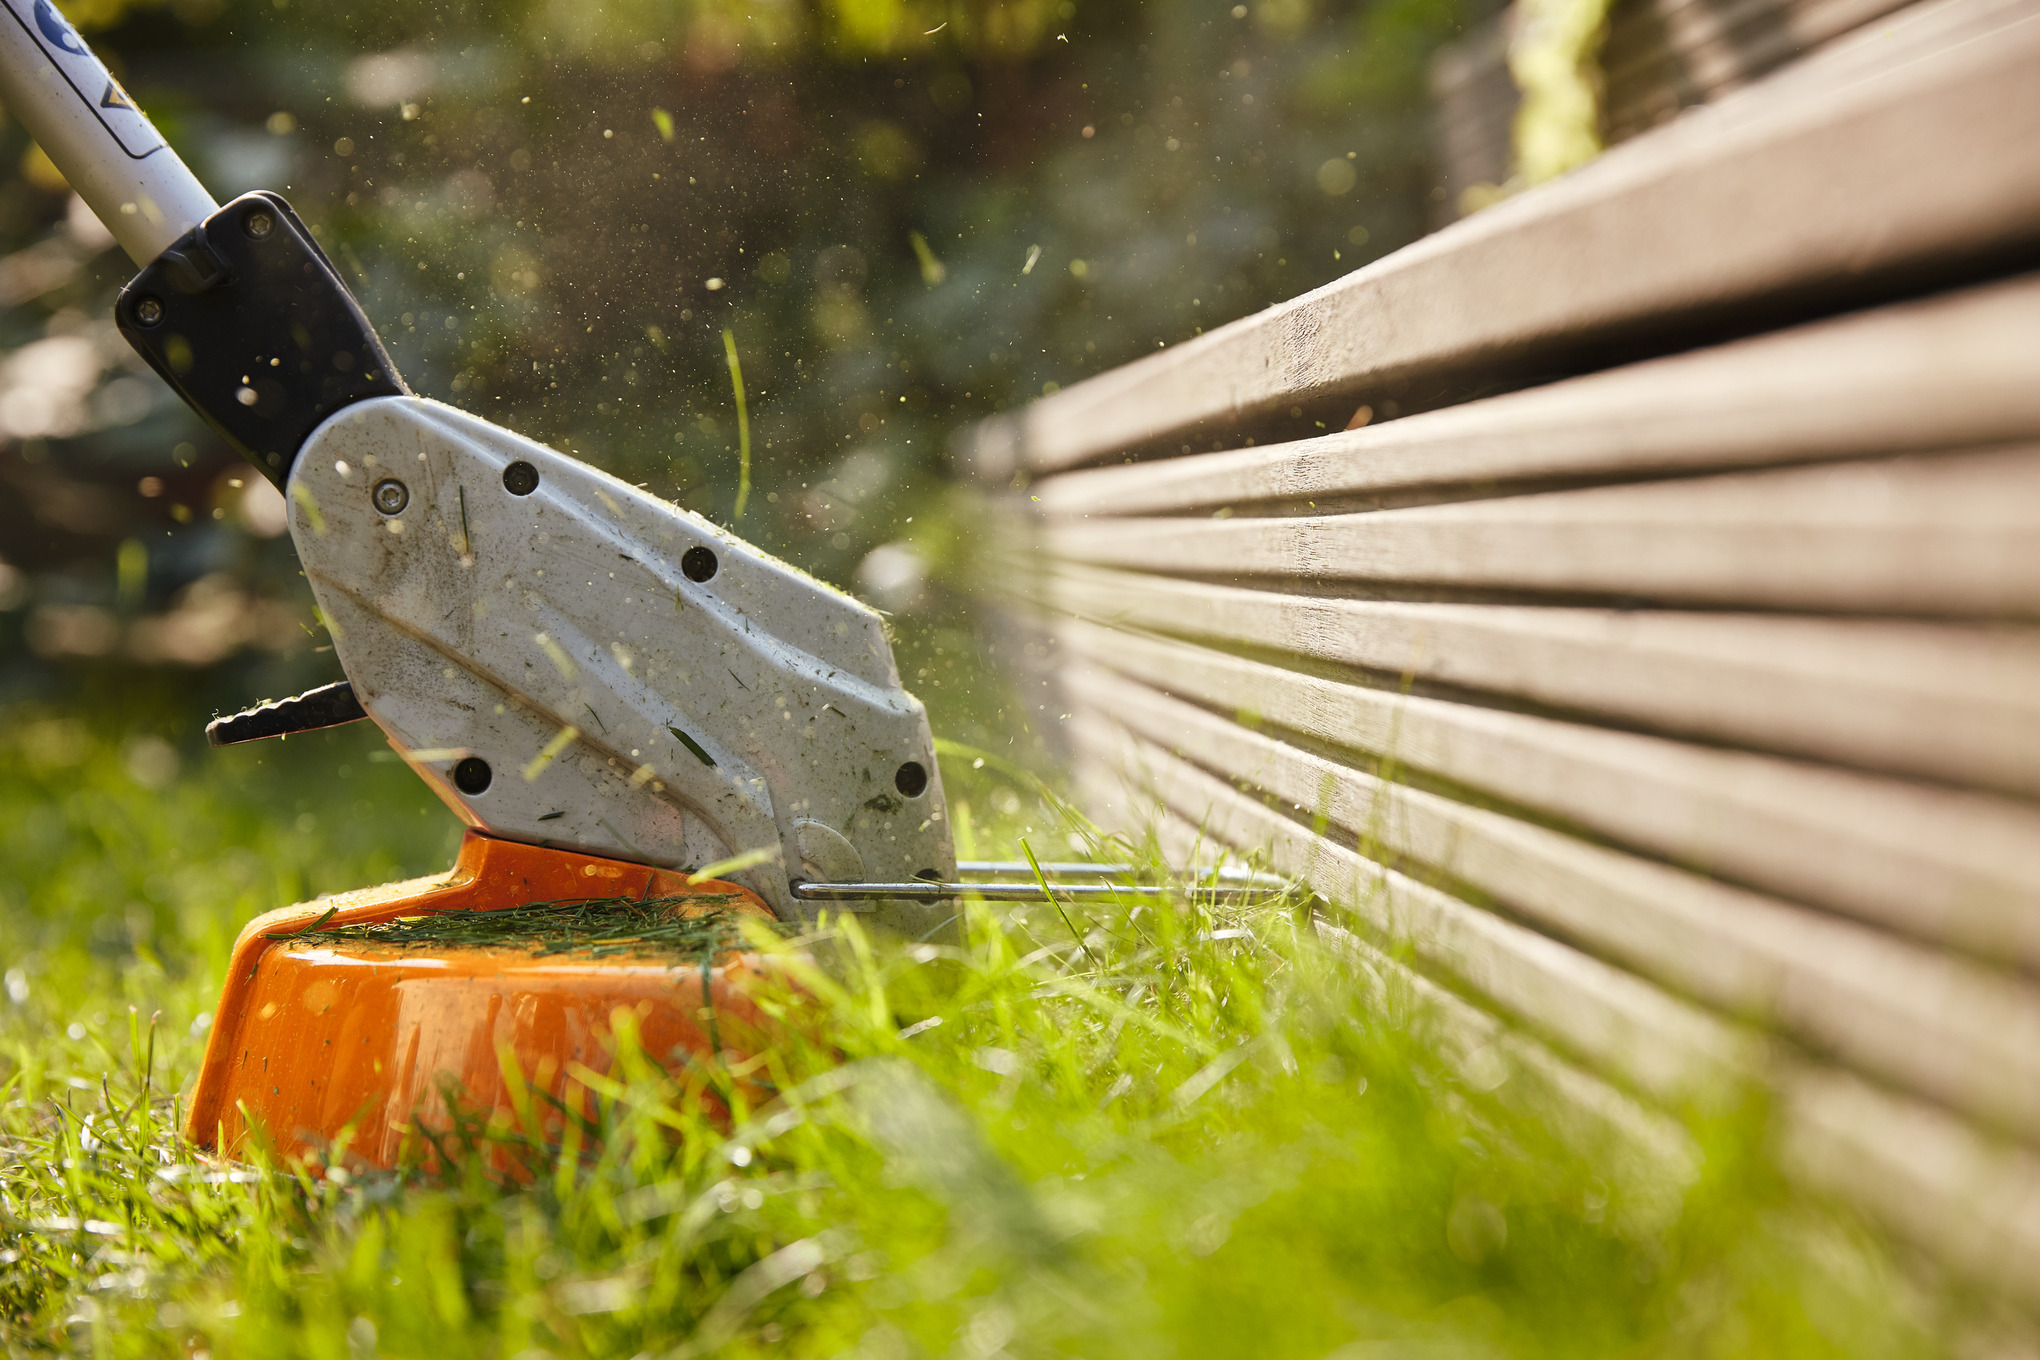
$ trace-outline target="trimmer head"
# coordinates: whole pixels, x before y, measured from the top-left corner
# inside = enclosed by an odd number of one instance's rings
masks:
[[[575,902],[657,902],[673,922],[697,921],[706,937],[711,915],[773,917],[755,895],[736,885],[589,855],[500,840],[469,832],[452,873],[348,893],[267,913],[249,925],[238,939],[185,1128],[192,1144],[230,1156],[247,1151],[252,1135],[286,1157],[314,1154],[382,1168],[430,1151],[424,1141],[448,1127],[450,1092],[480,1118],[511,1110],[512,1079],[574,1107],[578,1074],[610,1072],[616,1012],[630,1010],[644,1052],[670,1068],[756,1030],[762,1017],[743,994],[760,961],[712,941],[696,960],[627,940],[576,946],[506,932],[496,940],[469,914]],[[462,941],[418,943],[435,920],[460,923]]]

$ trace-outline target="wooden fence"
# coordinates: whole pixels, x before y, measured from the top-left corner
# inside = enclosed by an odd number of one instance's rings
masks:
[[[1792,65],[1624,143],[1584,170],[1468,218],[1323,289],[1054,395],[975,431],[967,456],[983,477],[1025,488],[1069,730],[1092,814],[1189,844],[1201,834],[1265,856],[1334,903],[1368,967],[1399,972],[1473,1037],[1508,1030],[1530,1070],[1646,1129],[1755,1076],[1779,1093],[1781,1155],[1809,1184],[1847,1196],[1960,1272],[2040,1305],[2040,473],[2040,101],[2040,0],[1936,0],[1885,16]],[[1390,939],[1407,945],[1407,966],[1373,950]]]

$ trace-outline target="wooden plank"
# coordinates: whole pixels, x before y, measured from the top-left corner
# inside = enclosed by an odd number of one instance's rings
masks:
[[[1895,1096],[1842,1072],[1797,1064],[1780,1073],[1781,1104],[1777,1140],[1782,1166],[1799,1181],[1852,1201],[1959,1274],[1996,1286],[2030,1307],[2040,1304],[2040,1162],[2028,1151],[1992,1140],[1940,1110]],[[1994,1348],[1975,1353],[2023,1354]]]
[[[1893,1230],[1927,1248],[1966,1276],[1997,1286],[2029,1304],[2040,1303],[2040,1163],[2027,1151],[1993,1142],[1940,1109],[1878,1089],[1859,1078],[1753,1044],[1747,1034],[1669,1005],[1663,1038],[1711,1035],[1696,1046],[1700,1057],[1680,1075],[1677,1066],[1636,1068],[1626,1064],[1634,1051],[1622,1043],[1590,1044],[1583,1054],[1588,1070],[1609,1073],[1674,1104],[1742,1076],[1768,1080],[1781,1094],[1777,1136],[1786,1164],[1804,1182],[1860,1205]],[[1435,919],[1420,910],[1394,917],[1354,888],[1394,881],[1354,855],[1183,763],[1149,750],[1136,755],[1121,748],[1128,777],[1175,807],[1184,819],[1223,830],[1234,845],[1269,852],[1270,860],[1310,879],[1321,893],[1369,923],[1421,929]],[[1578,1018],[1566,1013],[1565,1002],[1522,1010],[1524,1001],[1548,1002],[1551,991],[1523,983],[1512,974],[1518,967],[1537,968],[1547,960],[1530,950],[1502,951],[1500,967],[1481,950],[1458,955],[1450,943],[1427,953],[1417,933],[1418,958],[1534,1030],[1569,1032]],[[1120,736],[1092,721],[1080,725],[1101,750],[1115,746]],[[1588,971],[1566,978],[1593,987],[1605,976]],[[1647,1006],[1636,1011],[1647,1029],[1653,1021]]]
[[[1073,623],[1061,631],[1062,650],[1257,727],[1264,724],[1425,774],[1707,874],[1817,906],[1997,962],[2040,970],[2040,817],[2029,808],[1826,768],[1507,711],[1350,685],[1166,639]],[[1088,687],[1074,673],[1066,691],[1072,703],[1090,702]]]
[[[1381,940],[1408,946],[1422,971],[1450,978],[1601,1072],[1616,1076],[1658,1103],[1675,1108],[1712,1105],[1759,1067],[1762,1040],[1577,949],[1491,914],[1309,831],[1209,774],[1152,746],[1137,745],[1118,727],[1092,715],[1077,714],[1068,725],[1079,740],[1144,785],[1177,816],[1244,850],[1262,853],[1276,870],[1295,875]]]
[[[1436,225],[1463,216],[1462,198],[1468,188],[1499,185],[1509,178],[1514,157],[1512,125],[1522,97],[1507,66],[1509,15],[1506,10],[1471,27],[1433,54],[1427,76],[1434,116],[1433,130],[1442,198],[1432,212]]]
[[[1621,725],[1645,727],[1867,768],[2030,794],[2040,791],[2040,634],[2029,628],[1766,616],[1372,601],[1289,595],[1150,576],[1064,568],[1050,582],[1055,604],[1070,613],[1098,621],[1359,668],[1393,683],[1406,676],[1430,686],[1491,694]]]
[[[2040,49],[2035,0],[1946,0],[1909,9],[1884,32],[1851,38],[1765,82],[1617,148],[1580,171],[1457,223],[1330,285],[1034,403],[1014,417],[1023,464],[1041,472],[1102,460],[1161,437],[1340,393],[1353,399],[1412,375],[1492,371],[1532,362],[1544,372],[1589,346],[1695,328],[1759,302],[1774,314],[1793,298],[1815,307],[1877,294],[1876,279],[2030,247],[2040,232],[2040,84],[2030,77]],[[1003,481],[988,448],[980,465]]]
[[[1516,916],[1721,1010],[1771,1024],[1855,1069],[2040,1141],[2040,988],[1892,936],[1725,885],[1507,816],[1392,783],[1289,746],[1097,667],[1081,667],[1073,679],[1085,698],[1134,738],[1279,799],[1306,818],[1346,830],[1369,852],[1418,872],[1440,872]]]
[[[1330,510],[1444,497],[1442,489],[1629,477],[1850,458],[1928,448],[1946,449],[2040,438],[2040,276],[1878,310],[1310,440],[1065,474],[1037,483],[1032,493],[1049,516],[1177,514],[1266,505]]]
[[[1049,553],[1063,559],[1163,573],[1237,579],[1254,577],[1363,582],[1401,590],[1420,587],[1763,608],[1856,611],[1909,615],[2040,616],[2040,446],[1893,459],[1595,488],[1345,515],[1215,519],[1100,519],[1060,522],[1044,534]]]
[[[1903,5],[1908,0],[1733,0],[1712,4],[1699,0],[1637,0],[1613,6],[1599,60],[1602,89],[1601,133],[1609,146],[1639,135],[1686,108],[1713,101]],[[1517,17],[1513,7],[1480,23],[1431,58],[1430,84],[1448,203],[1459,205],[1461,191],[1475,184],[1499,185],[1509,177],[1513,158],[1512,124],[1523,99],[1507,67],[1507,48]]]
[[[1725,5],[1710,5],[1697,0],[1648,0],[1616,6],[1601,56],[1605,93],[1602,131],[1611,144],[1639,134],[1683,108],[1713,100],[1903,6],[1906,0],[1737,0]]]

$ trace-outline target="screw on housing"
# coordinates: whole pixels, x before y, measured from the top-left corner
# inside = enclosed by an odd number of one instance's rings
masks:
[[[512,494],[520,497],[529,495],[537,489],[540,480],[538,472],[529,462],[519,460],[512,462],[505,467],[502,476],[503,486]]]
[[[711,549],[698,545],[688,549],[683,555],[681,563],[683,574],[694,582],[703,583],[713,578],[719,567],[717,556]]]
[[[377,510],[386,516],[394,516],[401,513],[407,506],[409,498],[408,488],[403,482],[394,478],[387,478],[374,485],[371,498]]]

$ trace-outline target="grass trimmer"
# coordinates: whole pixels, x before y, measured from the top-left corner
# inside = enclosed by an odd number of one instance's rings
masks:
[[[917,936],[944,927],[959,893],[1037,898],[1047,882],[960,883],[926,711],[903,686],[878,614],[708,523],[561,453],[410,390],[313,234],[278,194],[256,191],[219,206],[48,0],[0,0],[0,96],[141,268],[116,302],[117,326],[158,375],[288,498],[290,533],[347,680],[213,722],[216,746],[370,720],[468,828],[451,874],[354,892],[264,915],[240,935],[189,1113],[188,1138],[228,1154],[259,1129],[285,1153],[329,1147],[344,1135],[354,1157],[389,1165],[453,1080],[485,1111],[523,1074],[556,1088],[577,1068],[601,1068],[616,1011],[629,1010],[647,1052],[707,1054],[719,1027],[741,1029],[746,961],[727,949],[735,916],[808,923],[824,908]],[[1113,890],[1095,881],[1058,890],[1075,895]]]

